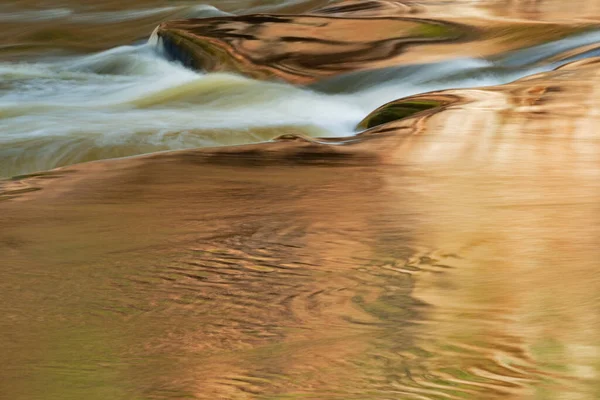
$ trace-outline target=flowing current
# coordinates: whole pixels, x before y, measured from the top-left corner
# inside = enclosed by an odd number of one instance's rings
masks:
[[[600,207],[600,0],[522,0],[223,0],[202,4],[187,0],[149,0],[77,2],[72,0],[7,0],[0,4],[0,256],[0,400],[599,400],[600,378]],[[172,43],[183,38],[205,51],[206,70],[189,68],[191,55]],[[202,40],[214,40],[234,50],[224,56]]]
[[[375,108],[394,99],[428,91],[502,84],[535,73],[549,70],[565,62],[555,58],[571,50],[595,43],[600,37],[600,33],[589,32],[495,58],[458,58],[442,62],[373,71],[334,78],[305,88],[276,82],[262,82],[231,73],[205,73],[193,71],[165,58],[159,41],[153,36],[146,44],[120,46],[91,55],[55,57],[51,60],[32,62],[0,62],[0,175],[5,177],[45,170],[76,163],[169,150],[254,143],[268,140],[284,134],[297,133],[317,137],[340,137],[353,135],[357,123]],[[222,14],[216,8],[208,7],[209,15]],[[22,18],[34,18],[26,13]]]

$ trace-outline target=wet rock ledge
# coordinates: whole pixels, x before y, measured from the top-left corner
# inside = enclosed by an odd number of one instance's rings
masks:
[[[224,71],[241,73],[256,79],[275,79],[297,84],[309,84],[322,79],[349,72],[381,68],[398,64],[398,58],[408,46],[455,41],[465,36],[465,31],[460,24],[433,20],[398,16],[377,16],[376,2],[366,2],[375,4],[360,12],[343,13],[328,9],[308,15],[274,15],[264,14],[169,21],[158,26],[156,33],[168,57],[194,69],[210,72]]]

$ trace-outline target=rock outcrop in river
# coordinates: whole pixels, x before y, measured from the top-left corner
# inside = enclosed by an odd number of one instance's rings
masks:
[[[390,16],[364,18],[340,17],[316,15],[262,15],[201,19],[166,22],[160,25],[157,32],[168,55],[192,68],[209,71],[229,71],[240,72],[252,77],[262,79],[278,78],[290,82],[304,84],[327,77],[353,71],[386,67],[397,64],[397,58],[406,47],[420,44],[445,42],[458,39],[465,34],[459,25],[431,20]]]
[[[409,5],[390,1],[374,0],[336,3],[301,15],[262,14],[168,21],[157,27],[156,34],[167,56],[191,68],[209,72],[224,71],[241,73],[256,79],[276,79],[298,84],[308,84],[324,79],[351,72],[379,69],[403,64],[448,59],[463,56],[480,56],[536,44],[583,30],[588,24],[559,24],[540,22],[513,21],[509,24],[505,21],[491,18],[479,20],[451,16],[441,19],[437,8]],[[463,44],[477,41],[476,49],[471,49]]]

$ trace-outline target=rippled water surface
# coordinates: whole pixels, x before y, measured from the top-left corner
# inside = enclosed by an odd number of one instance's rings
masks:
[[[185,1],[19,1],[2,2],[0,9],[0,173],[0,400],[124,399],[426,399],[595,400],[600,398],[600,135],[600,2],[594,1],[304,1],[229,0],[209,3]]]

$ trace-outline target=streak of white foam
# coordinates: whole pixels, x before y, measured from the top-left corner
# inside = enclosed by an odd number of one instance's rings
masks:
[[[262,82],[231,74],[200,74],[159,57],[150,45],[120,47],[94,55],[44,64],[0,63],[0,79],[5,83],[0,90],[0,168],[15,174],[96,157],[104,158],[160,150],[254,142],[287,133],[292,129],[311,135],[326,136],[346,136],[351,134],[354,126],[362,117],[362,110],[349,102],[286,84]],[[88,154],[84,159],[79,154]]]
[[[155,34],[146,45],[119,47],[90,56],[68,58],[50,63],[0,63],[0,167],[18,173],[84,160],[142,153],[150,151],[258,141],[294,130],[317,136],[350,136],[356,124],[369,112],[386,102],[414,94],[435,90],[496,85],[556,67],[552,63],[531,66],[509,67],[503,65],[503,60],[458,59],[450,62],[341,77],[337,84],[347,89],[344,93],[325,93],[281,83],[263,82],[225,73],[200,74],[161,57],[156,50],[158,41]],[[565,41],[555,45],[554,53],[589,42],[590,36],[584,35],[565,46]],[[525,51],[520,60],[530,59]]]

